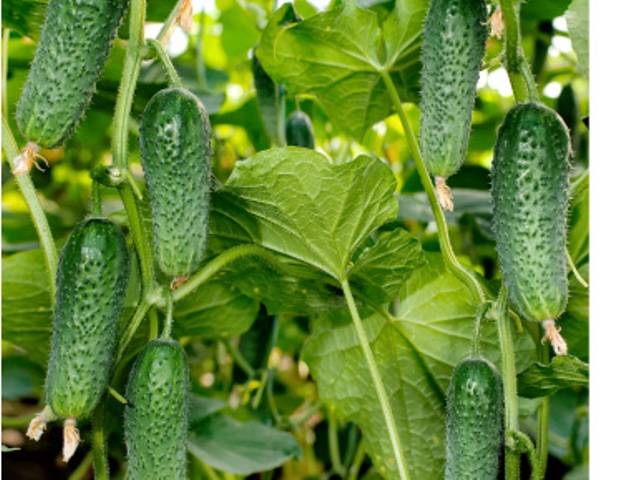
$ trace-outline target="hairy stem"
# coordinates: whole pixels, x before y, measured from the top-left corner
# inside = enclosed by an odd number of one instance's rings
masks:
[[[515,0],[500,0],[500,4],[505,26],[505,63],[515,98],[517,102],[528,100],[537,101],[539,96],[535,81],[522,49],[521,42],[520,19],[519,3]]]
[[[84,457],[80,463],[71,474],[68,478],[68,480],[84,480],[93,462],[93,451],[89,451]]]
[[[8,89],[6,84],[8,75],[8,54],[10,34],[10,28],[3,28],[2,33],[2,114],[4,118],[8,118]]]
[[[502,373],[505,410],[505,480],[519,480],[519,455],[513,445],[513,438],[511,434],[519,431],[518,404],[515,360],[513,338],[510,326],[510,319],[508,315],[507,290],[502,285],[496,305],[496,317],[502,364]]]
[[[149,39],[151,40],[147,40],[147,44],[154,50],[163,66],[169,78],[170,84],[175,87],[182,87],[182,82],[176,70],[162,44],[159,40]]]
[[[93,216],[102,216],[102,210],[101,189],[99,183],[94,180],[92,181],[91,196],[91,208]]]
[[[546,395],[543,399],[537,413],[537,423],[538,427],[536,445],[537,455],[544,476],[547,469],[548,449],[549,425],[550,397]],[[549,364],[550,358],[550,348],[548,344],[543,344],[539,341],[537,344],[538,355],[539,361],[545,365]]]
[[[329,445],[329,450],[332,468],[335,473],[342,477],[345,475],[345,469],[341,460],[337,419],[333,407],[329,405],[328,407]]]
[[[404,457],[401,445],[399,433],[397,428],[387,393],[375,358],[370,346],[365,329],[358,312],[350,287],[348,280],[342,280],[341,285],[355,328],[358,339],[364,355],[368,370],[372,378],[373,385],[380,404],[388,434],[396,462],[400,480],[405,480],[409,478],[407,463]]]
[[[247,376],[249,378],[253,378],[255,375],[255,369],[251,366],[247,360],[241,353],[235,344],[234,346],[231,340],[223,340],[226,348],[232,357],[233,360]]]
[[[348,480],[355,480],[359,478],[359,471],[364,460],[365,460],[366,454],[363,440],[361,440],[358,446],[352,463],[349,468]]]
[[[258,257],[267,262],[272,267],[280,271],[285,269],[279,262],[275,255],[263,247],[251,244],[247,244],[230,248],[211,260],[197,272],[186,282],[173,292],[173,301],[177,302],[188,295],[230,263],[243,257],[252,256]]]
[[[181,8],[185,0],[179,0],[169,14],[163,26],[158,34],[156,38],[159,42],[164,42],[167,38],[170,31],[176,26]]]
[[[171,336],[173,321],[173,301],[170,292],[169,292],[166,299],[166,313],[165,322],[161,336],[161,338],[169,339]]]
[[[108,456],[107,451],[105,425],[105,402],[102,401],[95,411],[94,414],[92,426],[92,435],[91,440],[93,455],[93,465],[95,476],[95,480],[107,480],[110,478],[109,473]]]
[[[482,287],[476,276],[461,264],[455,254],[450,239],[447,224],[442,210],[439,204],[431,178],[423,161],[416,138],[404,110],[396,87],[388,72],[380,71],[381,75],[389,92],[393,106],[398,114],[403,127],[409,148],[413,157],[418,174],[423,185],[436,222],[441,250],[447,268],[465,284],[479,303],[484,303],[486,296]]]
[[[28,173],[24,173],[13,176],[26,202],[39,239],[44,254],[48,275],[51,296],[54,303],[56,289],[55,278],[58,261],[58,255],[55,243],[44,211],[39,201],[35,187]],[[13,167],[12,163],[20,154],[15,139],[5,116],[2,116],[2,145],[5,152],[8,163]]]
[[[119,341],[115,364],[119,364],[125,351],[139,326],[151,307],[151,304],[144,298],[139,304],[128,324]]]

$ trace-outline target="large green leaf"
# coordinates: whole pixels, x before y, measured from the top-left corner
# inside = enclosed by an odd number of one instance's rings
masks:
[[[471,354],[474,320],[477,306],[470,298],[469,292],[461,282],[445,271],[440,255],[428,254],[426,263],[414,271],[400,293],[400,301],[394,317],[370,313],[364,309],[364,326],[388,394],[412,478],[436,480],[443,477],[445,424],[445,394],[453,368],[456,363]],[[397,474],[394,458],[381,411],[352,322],[344,310],[320,316],[314,321],[312,335],[304,351],[304,356],[318,385],[321,397],[334,406],[341,417],[355,422],[363,431],[367,449],[377,469],[387,478],[394,478]],[[483,324],[481,348],[484,356],[499,364],[495,325],[490,322]],[[534,346],[525,334],[517,342],[517,359],[521,369],[531,360]]]
[[[288,91],[295,94],[308,94],[314,97],[338,127],[358,138],[362,137],[366,129],[391,113],[391,99],[381,76],[382,71],[388,71],[397,86],[404,101],[416,101],[420,65],[418,51],[420,46],[423,20],[427,10],[427,1],[415,2],[407,0],[397,0],[394,9],[380,26],[377,13],[357,6],[352,1],[294,24],[287,21],[292,15],[292,5],[286,4],[275,12],[264,32],[256,53],[265,69],[274,80],[285,85]]]
[[[2,331],[3,339],[12,342],[26,351],[29,357],[39,363],[45,363],[49,346],[49,338],[51,333],[52,313],[48,280],[42,250],[32,250],[3,258],[2,265]]]
[[[587,387],[589,382],[589,373],[588,364],[573,356],[568,355],[566,356],[557,356],[547,365],[536,362],[518,375],[518,392],[522,397],[531,398],[541,397],[551,395],[563,388],[576,387]]]
[[[350,162],[337,165],[321,154],[305,148],[288,147],[268,150],[236,165],[221,194],[228,205],[227,210],[216,212],[210,228],[215,242],[255,243],[322,272],[336,280],[344,279],[354,249],[377,228],[395,217],[398,206],[394,198],[395,180],[390,169],[380,161],[362,156]]]
[[[241,475],[247,475],[276,468],[291,458],[300,456],[300,447],[291,434],[264,425],[255,421],[241,423],[220,413],[216,413],[195,424],[191,429],[188,441],[188,450],[201,461],[218,469]]]
[[[578,70],[584,75],[588,77],[589,73],[589,0],[573,0],[568,10],[565,15],[567,21],[568,27],[574,50],[577,56],[578,66]]]
[[[175,304],[174,312],[175,316],[174,331],[176,336],[185,336],[209,338],[226,338],[239,335],[249,329],[253,322],[259,309],[259,303],[254,299],[244,295],[234,287],[222,285],[219,281],[205,283],[188,296]]]

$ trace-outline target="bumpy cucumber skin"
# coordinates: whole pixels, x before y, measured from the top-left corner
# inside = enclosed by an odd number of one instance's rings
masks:
[[[492,173],[493,225],[497,250],[504,280],[512,306],[524,319],[538,322],[557,318],[566,308],[568,293],[566,246],[566,227],[569,198],[570,142],[568,130],[559,116],[552,109],[532,103],[522,103],[510,110],[500,128],[495,148]]]
[[[184,351],[177,342],[170,340],[154,340],[148,344],[134,365],[129,380],[126,395],[128,402],[125,411],[125,428],[128,459],[128,480],[186,480],[186,442],[188,426],[188,367]]]
[[[310,118],[303,111],[294,111],[288,118],[286,124],[286,137],[287,145],[292,146],[297,146],[311,149],[315,149],[315,142],[312,124]]]
[[[17,107],[16,118],[18,127],[26,139],[46,148],[58,147],[72,136],[95,91],[95,87],[109,53],[111,45],[127,7],[128,0],[50,0],[45,21],[29,75]]]
[[[474,105],[476,86],[485,48],[485,42],[488,34],[486,6],[484,0],[432,0],[424,27],[424,41],[422,51],[420,137],[419,142],[423,157],[429,172],[434,176],[446,178],[457,172],[463,162],[467,148],[471,124],[471,113]]]
[[[200,101],[189,91],[179,88],[169,88],[159,92],[149,101],[143,116],[140,133],[141,160],[143,165],[152,215],[153,237],[158,264],[165,274],[175,277],[191,274],[204,258],[207,250],[210,197],[210,125],[208,115]]]
[[[497,480],[500,450],[502,443],[503,417],[503,395],[501,379],[495,367],[486,359],[479,357],[464,359],[455,367],[448,390],[446,456],[445,480]]]
[[[63,249],[57,272],[57,293],[54,313],[52,342],[46,382],[46,402],[60,418],[84,418],[92,412],[106,388],[118,334],[118,325],[126,293],[129,276],[129,255],[125,240],[119,228],[110,221],[102,219],[90,219],[76,227]]]

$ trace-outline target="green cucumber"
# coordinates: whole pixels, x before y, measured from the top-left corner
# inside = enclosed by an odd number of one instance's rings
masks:
[[[288,118],[286,124],[286,137],[287,145],[292,146],[297,146],[311,149],[315,149],[315,142],[313,129],[310,118],[304,112],[297,110],[292,113]]]
[[[27,140],[45,148],[53,148],[61,145],[73,134],[91,99],[111,46],[128,4],[128,0],[50,0],[34,59],[23,91],[17,107],[16,117],[18,127]]]
[[[492,173],[493,225],[497,250],[504,280],[512,307],[526,320],[541,322],[555,320],[566,308],[568,293],[566,248],[566,227],[569,198],[570,146],[569,133],[559,115],[547,107],[533,103],[522,103],[510,110],[499,130],[495,148]]]
[[[463,163],[467,148],[471,124],[471,114],[474,104],[477,80],[484,54],[487,35],[487,14],[485,0],[432,0],[425,23],[422,53],[420,134],[419,141],[423,158],[430,174],[441,179],[445,179],[457,172]]]
[[[140,148],[152,216],[153,235],[156,257],[161,270],[166,274],[175,277],[190,275],[204,259],[207,251],[211,172],[210,125],[208,115],[200,100],[187,90],[180,88],[168,88],[160,91],[150,100],[145,109],[140,129]]]
[[[134,365],[129,378],[126,395],[128,403],[125,409],[125,430],[128,459],[128,480],[186,480],[186,442],[188,426],[188,403],[189,375],[187,362],[184,351],[178,343],[172,340],[157,339],[147,345]]]
[[[108,220],[93,218],[81,224],[73,231],[62,252],[57,273],[57,291],[53,325],[52,342],[46,381],[46,402],[57,417],[77,419],[89,417],[106,389],[118,334],[118,327],[129,278],[129,256],[125,240],[119,228]]]
[[[447,428],[445,480],[496,480],[498,475],[499,456],[502,444],[503,418],[503,393],[501,379],[494,365],[482,357],[473,357],[461,361],[454,369],[448,392],[447,407]]]

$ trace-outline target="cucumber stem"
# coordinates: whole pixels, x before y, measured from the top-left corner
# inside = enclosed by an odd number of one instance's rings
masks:
[[[143,319],[146,315],[151,307],[151,304],[144,298],[139,304],[128,324],[119,342],[115,363],[119,364],[126,349]]]
[[[340,283],[353,321],[358,339],[379,401],[393,451],[400,479],[403,480],[409,479],[408,468],[402,450],[399,433],[397,428],[387,393],[385,389],[379,369],[375,358],[370,346],[365,329],[360,317],[347,278]]]
[[[94,413],[92,427],[91,441],[93,456],[93,462],[94,476],[95,480],[109,480],[110,476],[109,471],[108,456],[106,440],[105,421],[105,403],[103,400],[97,407]],[[109,386],[109,391],[112,389]]]
[[[52,301],[54,304],[56,292],[56,284],[55,279],[58,262],[58,255],[55,243],[44,211],[38,198],[36,189],[28,173],[13,176],[26,202],[44,254],[48,275],[49,284]],[[9,163],[21,155],[6,117],[2,115],[2,145]],[[2,88],[6,89],[5,84]],[[10,165],[12,169],[14,165]]]
[[[163,43],[167,43],[169,33],[171,29],[175,27],[178,22],[179,15],[182,7],[186,0],[179,0],[169,14],[156,38],[159,42]]]
[[[501,354],[505,412],[505,480],[518,480],[520,467],[519,456],[513,445],[514,441],[511,432],[519,432],[518,403],[515,360],[513,340],[508,313],[508,296],[506,288],[502,286],[497,300],[495,313]]]
[[[366,456],[365,447],[362,439],[359,443],[353,459],[353,461],[349,468],[348,480],[357,480],[359,477],[359,471],[364,460]]]
[[[547,395],[542,400],[541,404],[538,409],[537,416],[537,422],[538,426],[536,446],[538,459],[541,466],[541,472],[544,477],[547,467],[548,451],[549,421],[550,399]],[[538,342],[538,351],[539,361],[545,365],[547,365],[550,361],[550,357],[549,346]]]
[[[329,429],[328,437],[329,441],[329,450],[332,468],[333,472],[343,478],[346,472],[341,460],[337,420],[333,406],[329,405],[328,408],[328,413],[327,417]]]
[[[166,313],[165,322],[161,336],[161,338],[167,339],[171,337],[172,328],[173,322],[173,300],[171,295],[169,291],[166,300]]]
[[[198,271],[186,282],[172,293],[174,302],[178,301],[190,294],[202,284],[207,281],[227,265],[240,258],[248,256],[253,256],[258,257],[267,262],[269,266],[281,272],[285,270],[275,255],[268,250],[260,246],[252,244],[246,244],[233,247],[221,253],[216,257],[212,259]]]
[[[589,286],[587,282],[582,276],[578,270],[569,251],[568,246],[565,250],[568,263],[570,269],[576,279],[581,286],[585,288],[588,288]]]
[[[182,82],[169,56],[165,50],[161,42],[157,40],[152,39],[147,40],[147,44],[154,50],[163,66],[169,78],[170,83],[173,87],[182,88]]]
[[[519,8],[519,3],[514,0],[500,0],[500,4],[505,26],[505,63],[515,98],[517,102],[528,100],[535,101],[539,100],[538,90],[533,76],[522,49],[521,42],[521,38]]]
[[[414,160],[417,171],[423,186],[435,218],[442,255],[447,268],[464,283],[479,303],[483,303],[487,300],[485,293],[478,280],[473,273],[468,270],[460,263],[455,254],[450,239],[447,224],[442,210],[437,198],[434,186],[422,158],[414,133],[403,108],[399,94],[391,77],[387,71],[381,69],[379,72],[383,79],[392,100],[393,107],[398,114],[405,133],[408,145]]]
[[[100,186],[98,182],[92,179],[91,198],[91,208],[93,216],[102,216],[102,206],[101,193]]]

